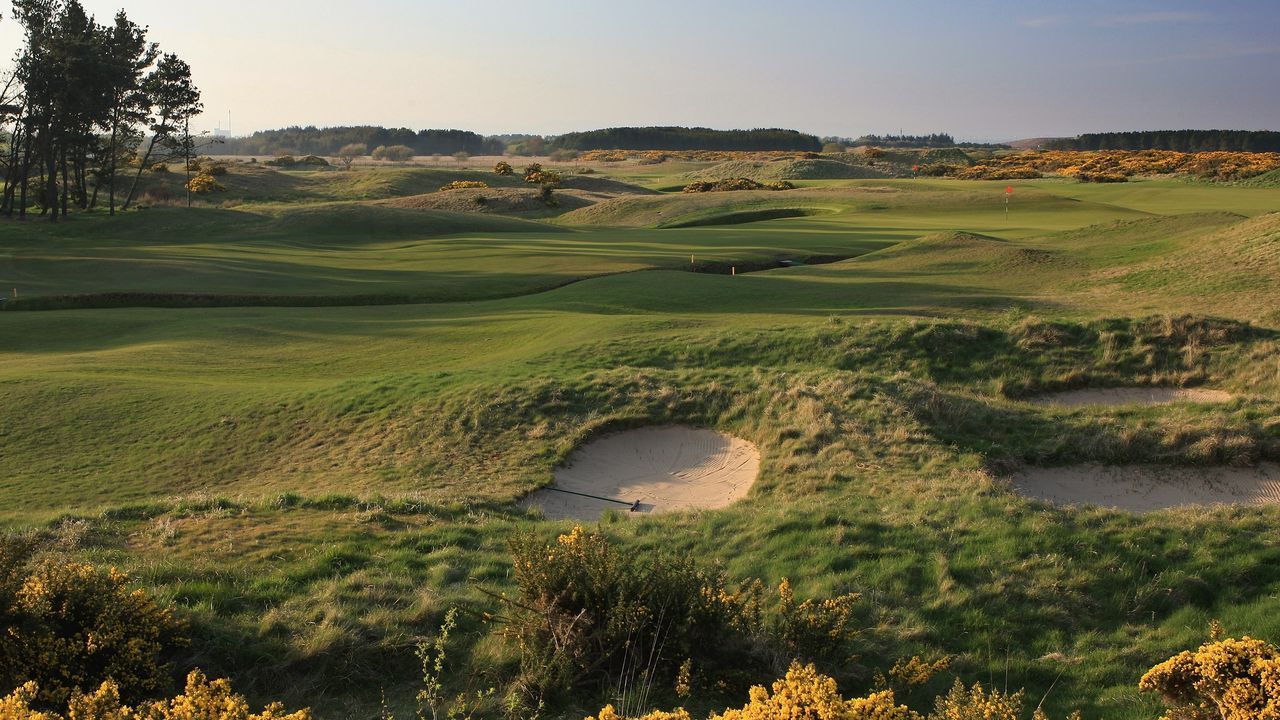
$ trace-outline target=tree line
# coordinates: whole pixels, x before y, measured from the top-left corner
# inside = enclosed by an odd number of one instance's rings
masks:
[[[0,95],[0,119],[4,124],[0,157],[4,180],[0,214],[25,218],[31,208],[55,221],[73,208],[86,209],[105,203],[113,215],[119,199],[124,209],[132,203],[145,168],[183,156],[189,161],[197,143],[190,130],[190,120],[202,110],[199,89],[193,84],[190,66],[175,54],[165,53],[147,39],[147,29],[132,21],[122,9],[108,24],[99,24],[77,0],[14,0],[11,18],[23,27],[23,41]],[[127,192],[118,197],[117,186],[121,180],[128,182]]]
[[[371,126],[327,127],[323,128],[294,126],[282,129],[259,131],[245,137],[226,139],[215,148],[210,149],[210,154],[245,155],[297,155],[336,156],[343,147],[361,145],[369,148],[401,146],[409,147],[416,155],[451,155],[462,152],[472,155],[501,155],[506,147],[503,142],[468,131],[448,129],[429,129],[416,131],[406,128],[390,128]]]
[[[618,127],[582,132],[571,132],[552,139],[549,145],[554,149],[577,150],[709,150],[732,151],[820,151],[823,143],[815,136],[785,129],[721,130],[697,127]]]
[[[1182,152],[1280,152],[1280,132],[1268,131],[1215,130],[1172,130],[1094,133],[1085,134],[1072,138],[1062,138],[1046,143],[1046,149],[1091,151],[1102,150],[1168,150]]]

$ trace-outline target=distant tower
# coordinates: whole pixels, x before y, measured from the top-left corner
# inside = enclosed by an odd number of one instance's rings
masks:
[[[227,124],[227,128],[214,128],[213,134],[215,137],[226,138],[230,136],[232,132],[231,129],[231,112],[228,110]]]

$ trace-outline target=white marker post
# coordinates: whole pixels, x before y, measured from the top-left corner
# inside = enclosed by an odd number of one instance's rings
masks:
[[[1013,189],[1012,186],[1007,186],[1005,192],[1005,219],[1007,223],[1009,214],[1009,209],[1010,199],[1013,193]]]

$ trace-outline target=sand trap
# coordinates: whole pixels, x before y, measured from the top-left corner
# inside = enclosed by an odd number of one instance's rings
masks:
[[[1231,394],[1221,390],[1144,387],[1145,388],[1108,388],[1075,390],[1046,395],[1030,399],[1031,403],[1061,407],[1147,405],[1161,405],[1177,402],[1218,403],[1229,402],[1234,398]]]
[[[1212,467],[1206,468],[1154,466],[1112,466],[1088,465],[1058,468],[1034,468],[1013,477],[1014,487],[1024,495],[1065,505],[1088,504],[1140,512],[1195,505],[1236,504],[1257,505],[1280,504],[1280,464],[1264,463],[1257,467],[1247,468]]]
[[[701,508],[722,508],[745,496],[758,474],[760,454],[752,443],[709,430],[677,426],[665,426],[626,431],[602,437],[576,450],[565,466],[556,470],[552,486],[532,493],[523,501],[523,505],[540,507],[547,519],[599,519],[606,509],[616,509],[629,516]],[[614,502],[596,498],[612,498]]]

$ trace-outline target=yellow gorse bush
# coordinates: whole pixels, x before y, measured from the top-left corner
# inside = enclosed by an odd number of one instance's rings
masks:
[[[937,698],[934,712],[929,716],[930,720],[1018,720],[1023,707],[1023,694],[1021,690],[1011,694],[993,689],[989,692],[978,682],[968,688],[957,679],[948,694]]]
[[[654,711],[636,718],[628,718],[618,714],[612,705],[607,705],[595,716],[590,716],[585,720],[691,720],[689,713],[682,708],[671,711]]]
[[[130,589],[128,576],[112,567],[104,573],[87,564],[46,560],[29,569],[0,615],[7,627],[0,627],[0,681],[9,687],[30,680],[39,684],[41,701],[56,705],[66,702],[74,689],[96,686],[110,677],[130,694],[142,694],[156,689],[168,670],[162,659],[167,650],[180,642],[183,626],[168,609],[158,606],[142,590]]]
[[[1269,643],[1246,636],[1240,639],[1225,639],[1204,644],[1195,652],[1183,652],[1154,667],[1144,675],[1139,684],[1140,689],[1159,693],[1171,708],[1164,720],[1280,720],[1280,649]]]
[[[488,184],[482,181],[455,180],[441,187],[439,191],[448,191],[462,189],[478,189],[489,188]]]
[[[0,720],[313,720],[309,710],[287,713],[279,703],[273,703],[258,713],[253,713],[244,697],[235,693],[227,679],[210,680],[198,669],[188,675],[184,693],[170,699],[146,703],[134,708],[122,703],[117,684],[110,680],[103,683],[92,693],[75,692],[67,704],[67,714],[38,712],[30,707],[39,693],[35,682],[26,683],[8,696],[0,699]]]
[[[226,189],[208,170],[202,170],[190,179],[186,185],[187,189],[194,193],[201,194],[222,191]]]
[[[784,677],[772,683],[772,693],[761,686],[755,686],[750,690],[748,703],[740,709],[730,709],[721,714],[711,716],[711,720],[922,720],[920,715],[897,703],[893,692],[886,690],[861,698],[845,699],[840,695],[835,679],[819,674],[814,666],[793,663]]]

